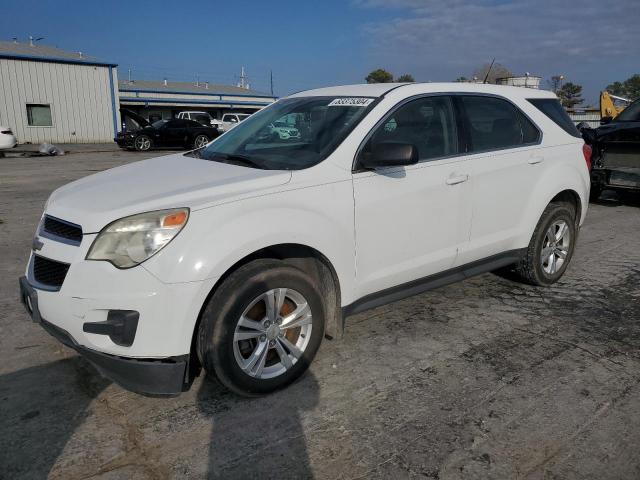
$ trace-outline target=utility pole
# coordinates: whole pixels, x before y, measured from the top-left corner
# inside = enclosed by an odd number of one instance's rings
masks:
[[[271,69],[270,74],[270,90],[271,96],[274,96],[273,81],[273,73]]]

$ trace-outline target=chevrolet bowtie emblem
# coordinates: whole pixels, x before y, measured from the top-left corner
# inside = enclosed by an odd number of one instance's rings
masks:
[[[36,236],[33,238],[32,245],[32,250],[34,251],[38,251],[42,249],[44,245],[43,242],[41,242],[38,236]]]

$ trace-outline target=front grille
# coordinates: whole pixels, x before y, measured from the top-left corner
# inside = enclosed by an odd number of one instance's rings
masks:
[[[57,288],[59,289],[63,283],[70,265],[69,264],[60,262],[36,255],[34,255],[33,264],[33,274],[34,278],[37,282],[46,286]]]
[[[44,232],[48,233],[55,236],[60,237],[76,244],[80,243],[82,239],[82,228],[78,225],[68,222],[46,215],[45,215],[43,227]]]

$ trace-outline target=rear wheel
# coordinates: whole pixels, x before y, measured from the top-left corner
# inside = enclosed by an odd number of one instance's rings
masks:
[[[305,372],[315,355],[324,335],[325,313],[323,301],[312,278],[302,271],[277,260],[257,260],[242,267],[228,277],[217,289],[204,310],[198,335],[197,348],[201,361],[208,373],[214,373],[225,386],[241,395],[254,396],[268,393],[287,386]]]
[[[193,147],[196,149],[202,148],[210,142],[210,139],[205,135],[197,135],[194,140]]]
[[[540,286],[548,286],[559,280],[566,270],[574,252],[577,234],[575,209],[572,205],[564,203],[552,203],[547,206],[540,219],[533,234],[525,255],[517,265],[515,271],[519,278],[527,283]]]

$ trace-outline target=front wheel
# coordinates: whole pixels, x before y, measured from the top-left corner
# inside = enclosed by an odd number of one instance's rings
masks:
[[[134,142],[134,146],[137,151],[147,151],[151,149],[152,145],[152,143],[151,138],[145,135],[141,135],[137,137],[136,137]]]
[[[324,335],[325,311],[322,299],[312,278],[302,271],[279,260],[256,260],[242,267],[228,277],[218,288],[207,304],[203,313],[198,334],[197,348],[200,359],[206,371],[214,374],[223,384],[236,393],[247,396],[255,396],[269,393],[289,385],[304,373],[315,356]]]
[[[564,203],[550,203],[543,213],[535,229],[525,255],[516,267],[516,272],[520,279],[528,283],[539,286],[548,286],[558,281],[566,270],[574,252],[577,237],[576,212],[572,205]]]

